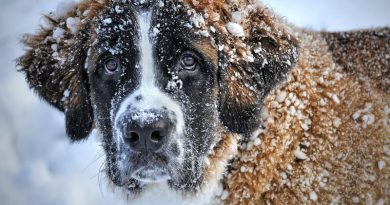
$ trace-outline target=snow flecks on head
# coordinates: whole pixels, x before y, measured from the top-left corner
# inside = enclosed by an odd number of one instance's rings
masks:
[[[102,21],[104,25],[108,25],[112,23],[112,19],[110,18],[105,18],[107,19],[103,19]]]
[[[116,13],[119,14],[120,14],[124,12],[123,8],[120,7],[122,6],[116,5],[115,8]]]
[[[77,33],[79,29],[78,27],[80,23],[80,18],[76,17],[68,17],[66,20],[66,24],[68,29],[70,30],[72,34],[76,34]]]
[[[181,79],[176,75],[173,73],[171,73],[172,78],[170,79],[172,80],[168,81],[166,88],[168,90],[173,90],[182,89],[183,85],[183,83]]]
[[[68,14],[71,10],[71,9],[77,5],[77,2],[74,0],[61,0],[58,4],[56,8],[55,15],[58,18],[62,17]]]
[[[236,12],[232,12],[232,19],[234,23],[241,24],[242,18],[241,11],[234,11]]]
[[[241,25],[240,25],[236,23],[230,22],[226,24],[226,28],[230,34],[232,34],[234,36],[241,37],[245,35],[244,30]]]
[[[206,24],[204,18],[201,14],[197,13],[194,13],[190,18],[191,25],[198,29],[204,27]],[[189,13],[191,13],[190,11]]]
[[[260,38],[272,37],[273,39],[283,38],[294,41],[295,37],[284,29],[284,23],[280,18],[268,11],[270,9],[260,5],[255,1],[232,1],[223,3],[219,1],[202,1],[184,0],[188,7],[187,15],[191,17],[186,26],[194,29],[194,31],[202,36],[213,38],[210,34],[218,32],[221,38],[219,40],[221,44],[226,44],[231,46],[224,48],[223,52],[231,62],[255,62],[257,57],[253,56],[252,50],[255,49],[255,53],[262,58],[263,67],[267,64],[269,56],[265,55],[267,51],[263,51],[255,48],[263,47]],[[286,61],[293,65],[293,61],[286,59]],[[249,40],[255,36],[259,39],[253,40]],[[264,19],[260,16],[267,16],[267,19]],[[278,28],[280,32],[275,32]],[[259,35],[255,35],[258,31]],[[247,36],[245,34],[252,34]],[[260,34],[261,29],[262,34]],[[282,47],[283,45],[278,45]]]
[[[132,113],[129,120],[136,121],[140,123],[138,124],[142,127],[140,128],[144,127],[145,124],[149,124],[155,121],[159,118],[162,117],[161,114],[153,112],[146,110],[139,110],[139,112],[132,112]]]
[[[54,29],[53,32],[53,36],[52,34],[53,39],[54,39],[58,42],[64,37],[65,31],[64,29],[58,27]]]

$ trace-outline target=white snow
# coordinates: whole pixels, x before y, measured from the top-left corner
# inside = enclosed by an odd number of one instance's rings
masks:
[[[309,196],[310,200],[315,201],[317,201],[318,197],[316,192],[312,191],[312,193],[311,191]]]
[[[360,112],[358,111],[356,112],[352,115],[352,117],[355,121],[356,120],[360,117]]]
[[[367,115],[363,115],[362,118],[364,124],[362,125],[364,126],[373,124],[375,121],[375,116],[372,114],[365,114]]]
[[[224,49],[224,45],[218,45],[218,50],[221,51]]]
[[[379,199],[376,204],[377,205],[384,205],[385,204],[383,199]]]
[[[301,126],[302,129],[306,131],[309,130],[309,125],[305,123],[302,123]]]
[[[287,174],[284,172],[282,172],[281,175],[282,179],[285,180],[287,179]]]
[[[261,144],[261,142],[260,138],[256,137],[258,138],[254,138],[256,139],[253,141],[254,146],[257,146]]]
[[[340,104],[340,101],[337,95],[333,94],[332,97],[332,99],[336,104]]]
[[[359,204],[360,200],[358,196],[354,196],[353,198],[352,196],[352,202],[357,204],[358,202]]]
[[[292,165],[290,164],[287,165],[287,170],[291,172],[293,169]]]
[[[241,25],[233,22],[230,22],[225,25],[225,26],[228,32],[235,36],[239,37],[244,36],[244,31]]]
[[[76,2],[73,0],[64,0],[60,1],[56,7],[55,15],[58,17],[61,17],[67,14],[70,10],[71,9],[76,5]]]
[[[300,149],[296,149],[294,153],[295,157],[298,159],[302,160],[306,160],[307,159],[307,155],[302,151]]]
[[[241,22],[241,12],[239,11],[234,11],[236,12],[232,12],[232,19],[235,23],[240,24]]]
[[[63,94],[63,95],[65,98],[69,97],[70,91],[67,89],[66,89]]]
[[[192,15],[190,19],[190,21],[195,28],[201,28],[204,24],[205,26],[205,21],[202,15],[195,13],[197,14]]]
[[[212,26],[210,26],[210,31],[213,33],[217,32],[216,31],[216,29]]]
[[[254,53],[256,53],[256,54],[261,52],[262,51],[261,47],[257,47],[259,48],[254,48]]]
[[[67,28],[72,32],[70,33],[76,34],[78,31],[78,27],[80,23],[80,18],[76,17],[77,18],[68,17],[66,21]]]
[[[53,34],[52,35],[53,39],[56,39],[57,41],[61,39],[65,33],[65,30],[61,28],[58,27],[53,30]]]
[[[342,124],[342,122],[340,118],[337,118],[333,120],[333,126],[337,128]]]
[[[157,36],[159,32],[160,32],[158,28],[154,27],[153,30],[152,35],[153,37]]]
[[[56,44],[52,44],[51,47],[53,51],[57,52],[58,50],[58,45]]]
[[[287,92],[283,91],[282,91],[278,92],[278,93],[276,97],[276,101],[280,103],[281,103],[285,100],[287,96]]]
[[[203,30],[199,31],[199,34],[205,37],[209,37],[210,35],[208,31],[206,30]]]
[[[296,108],[294,106],[290,106],[289,110],[289,114],[293,116],[296,114]]]
[[[382,160],[381,159],[378,163],[378,169],[381,170],[385,167],[386,163]]]
[[[124,12],[124,10],[118,5],[116,5],[115,8],[116,13],[118,13],[119,14]]]
[[[106,26],[107,25],[112,23],[112,19],[111,18],[107,18],[103,20],[103,22]]]
[[[222,201],[223,200],[227,199],[228,195],[228,192],[225,190],[224,190],[221,196]]]

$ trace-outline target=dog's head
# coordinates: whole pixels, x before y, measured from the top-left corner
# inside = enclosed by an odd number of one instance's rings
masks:
[[[139,190],[146,184],[161,181],[168,181],[172,188],[184,190],[195,190],[205,182],[205,174],[210,156],[218,152],[227,133],[248,134],[260,126],[259,116],[264,98],[274,86],[284,78],[297,56],[296,41],[284,30],[278,27],[277,19],[268,14],[266,10],[250,4],[242,14],[242,24],[230,22],[241,5],[224,4],[219,1],[204,4],[196,4],[191,1],[90,1],[86,0],[72,8],[63,16],[47,16],[51,24],[36,35],[25,37],[25,44],[30,47],[26,54],[20,58],[18,62],[30,85],[44,99],[65,113],[67,134],[74,141],[86,138],[94,126],[103,136],[102,143],[106,152],[108,176],[115,184],[130,190]],[[217,162],[225,165],[227,160]]]

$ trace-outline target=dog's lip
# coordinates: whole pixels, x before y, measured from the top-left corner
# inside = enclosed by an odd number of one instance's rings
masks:
[[[147,165],[139,168],[131,174],[131,178],[135,179],[141,182],[148,183],[154,183],[164,181],[166,181],[170,179],[169,171],[164,167],[160,167],[152,166]]]
[[[137,168],[142,167],[162,167],[167,166],[170,160],[170,157],[163,152],[157,153],[135,153],[135,152],[131,155],[126,156],[128,157],[127,159],[131,161],[131,163],[137,167]]]
[[[157,182],[170,179],[169,162],[170,161],[169,157],[163,154],[152,153],[144,154],[137,153],[133,155],[128,155],[126,161],[130,162],[125,164],[123,175],[123,180],[126,181],[133,179],[135,179],[141,182],[148,183]]]

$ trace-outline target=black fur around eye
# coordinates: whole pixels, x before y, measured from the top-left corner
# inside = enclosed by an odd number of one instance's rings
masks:
[[[104,61],[104,66],[107,73],[111,74],[119,70],[120,64],[118,60],[113,58],[110,58]]]
[[[183,55],[182,56],[180,61],[181,67],[185,70],[195,70],[196,67],[198,63],[197,59],[194,55],[190,54],[185,54]]]

